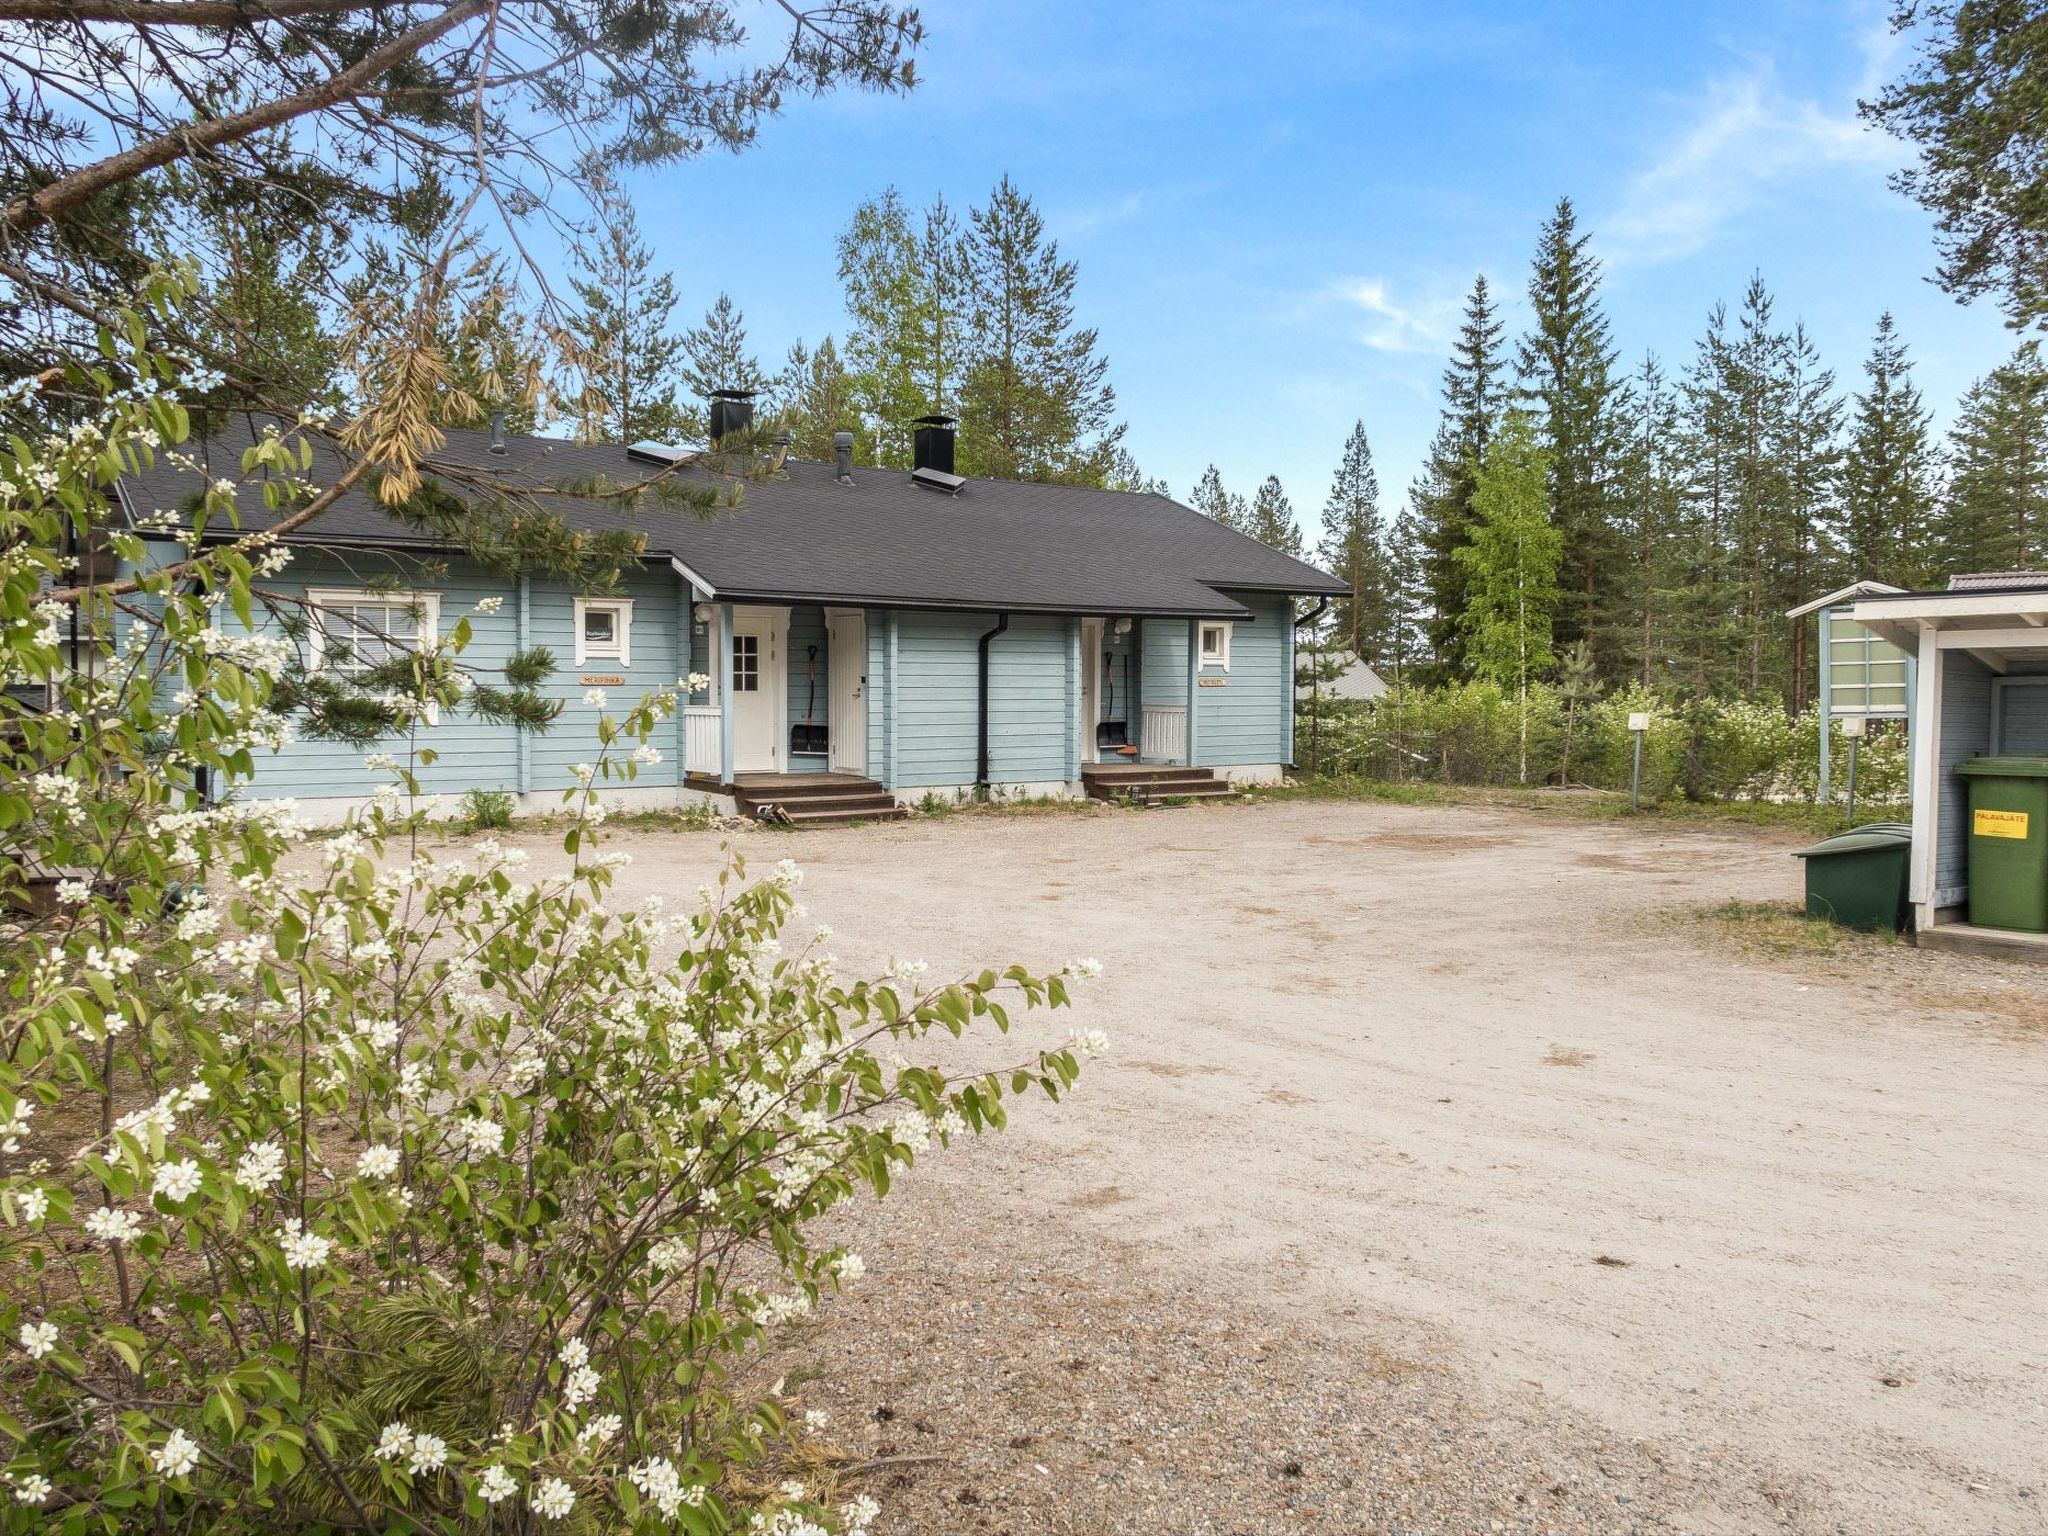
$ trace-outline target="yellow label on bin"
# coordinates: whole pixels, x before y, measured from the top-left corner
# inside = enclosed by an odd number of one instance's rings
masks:
[[[2025,812],[1987,809],[1979,809],[1974,812],[1972,832],[1975,836],[2025,841],[2029,834],[2029,814]]]

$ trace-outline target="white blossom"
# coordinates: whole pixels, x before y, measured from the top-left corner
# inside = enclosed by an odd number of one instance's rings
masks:
[[[58,1330],[54,1323],[44,1321],[23,1323],[18,1332],[17,1338],[22,1348],[32,1360],[39,1360],[54,1351],[57,1346]]]
[[[91,1213],[84,1222],[84,1229],[92,1236],[110,1245],[133,1242],[142,1229],[141,1217],[135,1213],[103,1206]]]
[[[358,1158],[357,1171],[363,1177],[382,1180],[394,1176],[399,1169],[399,1156],[396,1150],[383,1144],[374,1144],[365,1148]]]
[[[10,1475],[16,1501],[27,1506],[38,1506],[45,1502],[53,1490],[53,1486],[47,1478],[37,1472],[21,1475]]]
[[[551,1477],[541,1482],[536,1488],[532,1501],[532,1507],[535,1513],[546,1519],[559,1519],[567,1516],[573,1508],[576,1501],[574,1491],[561,1478]]]
[[[287,1267],[295,1271],[320,1268],[328,1261],[332,1246],[329,1240],[316,1234],[302,1230],[300,1222],[294,1217],[279,1229],[280,1244]]]
[[[202,1178],[201,1168],[196,1161],[188,1159],[160,1165],[156,1171],[152,1192],[152,1198],[178,1202],[188,1199],[200,1190]]]
[[[266,1141],[248,1148],[238,1160],[234,1178],[238,1184],[254,1193],[262,1193],[283,1180],[285,1169],[285,1159],[282,1147],[275,1142]]]
[[[458,1124],[456,1132],[465,1145],[467,1155],[474,1157],[492,1155],[502,1152],[506,1132],[503,1126],[483,1116],[466,1116]]]
[[[151,1453],[152,1464],[157,1472],[165,1477],[174,1479],[186,1475],[196,1467],[200,1459],[199,1446],[181,1429],[173,1429],[164,1443]]]
[[[504,1466],[495,1463],[485,1469],[478,1481],[477,1493],[488,1505],[495,1505],[515,1494],[517,1490],[516,1482]]]
[[[386,1425],[381,1432],[379,1441],[373,1452],[376,1458],[382,1460],[392,1460],[404,1455],[409,1451],[413,1438],[411,1429],[403,1421],[395,1421]]]
[[[447,1458],[447,1447],[444,1440],[434,1435],[422,1433],[414,1436],[410,1448],[409,1470],[416,1475],[438,1470],[445,1465]]]

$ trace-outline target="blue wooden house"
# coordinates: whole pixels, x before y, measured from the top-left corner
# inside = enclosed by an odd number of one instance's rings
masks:
[[[744,481],[741,505],[710,520],[669,507],[547,497],[574,526],[637,530],[645,553],[614,589],[585,593],[544,577],[502,578],[392,519],[366,494],[346,497],[306,530],[284,575],[267,581],[311,605],[313,665],[363,666],[362,655],[345,644],[323,658],[321,612],[390,634],[472,620],[465,665],[488,672],[525,647],[547,646],[559,664],[548,686],[566,706],[553,730],[536,734],[453,717],[432,733],[440,757],[422,776],[430,791],[509,790],[527,812],[550,809],[594,750],[592,688],[626,699],[694,673],[712,679],[679,710],[662,762],[607,797],[658,807],[698,798],[798,821],[890,814],[930,792],[1170,797],[1225,793],[1232,782],[1276,780],[1291,757],[1296,599],[1340,595],[1342,582],[1161,496],[954,476],[950,423],[925,422],[912,471],[853,467],[846,433],[834,464],[786,459],[771,474]],[[454,431],[439,457],[510,486],[553,487],[695,472],[681,450]],[[250,793],[298,798],[311,817],[335,817],[369,793],[359,748],[297,740],[262,764]],[[194,473],[165,463],[120,492],[132,520],[188,502]],[[235,477],[256,422],[192,447],[209,473]],[[437,573],[429,584],[415,577],[424,555]]]

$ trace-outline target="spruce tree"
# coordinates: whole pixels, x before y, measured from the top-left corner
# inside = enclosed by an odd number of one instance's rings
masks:
[[[1112,455],[1105,481],[1105,488],[1120,491],[1171,497],[1171,487],[1164,478],[1147,475],[1135,457],[1127,447],[1120,444]]]
[[[1386,679],[1395,688],[1414,683],[1416,669],[1426,663],[1431,655],[1427,625],[1429,613],[1425,576],[1426,553],[1422,520],[1412,503],[1405,503],[1389,531],[1387,543],[1387,589],[1389,604],[1386,638],[1377,667],[1383,668]]]
[[[1889,311],[1881,315],[1865,367],[1866,387],[1857,395],[1841,473],[1843,555],[1857,574],[1912,587],[1929,586],[1937,575],[1933,540],[1936,464],[1930,437],[1931,416],[1911,378],[1912,364]]]
[[[965,242],[965,267],[973,336],[962,396],[960,451],[963,471],[998,478],[1099,485],[1104,483],[1125,428],[1114,421],[1115,397],[1096,329],[1078,326],[1074,315],[1078,268],[1046,234],[1042,214],[1005,175],[984,205],[971,211]]]
[[[1484,274],[1476,276],[1452,359],[1444,375],[1444,412],[1430,454],[1411,494],[1421,524],[1425,551],[1425,582],[1431,614],[1429,632],[1438,670],[1454,675],[1462,671],[1465,636],[1461,620],[1467,606],[1469,575],[1456,552],[1471,540],[1474,518],[1473,499],[1478,472],[1503,402],[1504,384],[1499,346],[1501,328]]]
[[[1247,532],[1267,546],[1298,557],[1303,553],[1303,540],[1290,500],[1277,476],[1268,476],[1254,497],[1250,510]]]
[[[729,294],[721,292],[707,311],[702,322],[686,331],[681,339],[681,359],[678,373],[689,400],[690,422],[695,436],[702,437],[709,432],[708,401],[715,390],[762,391],[768,381],[749,348],[743,316]]]
[[[1347,583],[1352,592],[1336,606],[1336,629],[1354,654],[1376,665],[1386,653],[1393,616],[1392,573],[1378,506],[1379,488],[1364,423],[1356,422],[1345,444],[1343,455],[1324,508],[1318,555],[1327,568]]]
[[[2005,363],[1977,382],[1964,398],[1951,438],[1951,478],[1939,517],[1938,546],[1947,572],[2029,569],[2042,561],[2048,545],[2048,374],[2037,342],[2028,340]]]
[[[1580,231],[1570,198],[1562,198],[1541,231],[1528,289],[1534,324],[1517,351],[1517,401],[1531,413],[1548,458],[1553,516],[1564,542],[1562,582],[1570,596],[1560,614],[1560,642],[1588,641],[1600,665],[1607,665],[1601,580],[1616,556],[1610,499],[1616,429],[1613,366],[1617,355],[1597,295],[1601,264],[1588,252],[1589,235]]]
[[[1646,355],[1625,392],[1614,496],[1615,528],[1621,555],[1610,581],[1616,656],[1631,677],[1646,689],[1660,683],[1682,651],[1686,603],[1692,578],[1685,516],[1686,462],[1682,438],[1681,400],[1654,355]]]
[[[681,401],[683,338],[672,328],[677,299],[672,276],[655,270],[653,254],[639,236],[634,208],[615,181],[599,167],[593,171],[591,190],[597,212],[595,227],[580,234],[571,246],[569,283],[578,303],[564,318],[574,364],[562,387],[584,441],[676,443],[691,432],[695,403]]]

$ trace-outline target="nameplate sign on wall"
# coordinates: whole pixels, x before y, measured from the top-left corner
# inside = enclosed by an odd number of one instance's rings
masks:
[[[1204,677],[1199,680],[1199,686],[1205,688],[1217,688],[1226,687],[1229,679],[1218,677]]]
[[[625,676],[617,674],[600,674],[590,673],[579,676],[579,684],[583,686],[624,686],[626,682]]]

